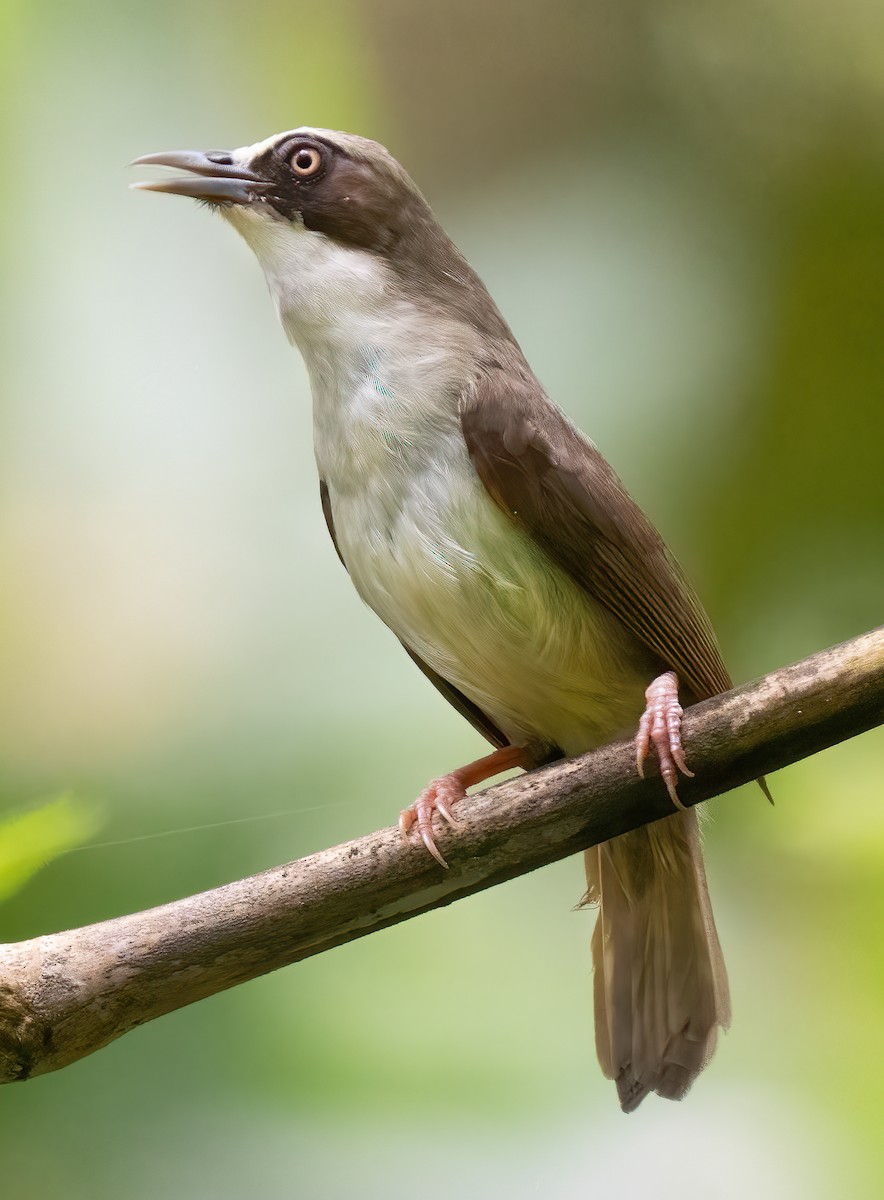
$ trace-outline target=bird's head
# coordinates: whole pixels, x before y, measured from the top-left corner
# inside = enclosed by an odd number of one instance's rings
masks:
[[[491,324],[505,329],[484,288],[439,225],[420,191],[400,163],[380,144],[353,134],[302,127],[233,151],[164,151],[138,158],[133,165],[167,166],[190,174],[134,184],[136,188],[192,197],[218,210],[241,233],[261,262],[285,324],[292,336],[299,336],[299,327],[323,321],[332,306],[361,305],[399,291],[417,302],[434,300],[460,318],[475,322],[476,303]]]
[[[429,215],[428,205],[407,173],[382,145],[359,136],[319,129],[302,128],[273,136],[260,143],[230,151],[177,151],[146,155],[132,165],[157,165],[190,172],[187,176],[134,184],[136,188],[188,196],[218,208],[236,224],[242,209],[261,222],[307,228],[347,245],[388,254],[410,226]]]

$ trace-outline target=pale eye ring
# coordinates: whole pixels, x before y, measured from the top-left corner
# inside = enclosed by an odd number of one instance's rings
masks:
[[[316,174],[322,164],[322,159],[319,151],[314,147],[303,145],[295,149],[290,160],[292,171],[301,178],[307,178]]]

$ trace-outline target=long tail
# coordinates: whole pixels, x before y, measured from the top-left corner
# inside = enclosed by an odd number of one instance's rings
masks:
[[[710,906],[695,811],[689,810],[641,828],[585,852],[589,900],[598,902],[599,912],[593,938],[596,1048],[604,1075],[615,1080],[622,1110],[632,1112],[650,1091],[670,1099],[682,1099],[714,1053],[718,1027],[729,1027],[730,1005],[726,972]]]

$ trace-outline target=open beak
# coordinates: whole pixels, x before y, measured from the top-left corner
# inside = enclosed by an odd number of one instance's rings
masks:
[[[149,190],[187,196],[215,204],[249,204],[262,198],[271,186],[269,182],[235,163],[232,155],[226,151],[173,151],[151,154],[135,159],[131,165],[157,165],[190,172],[190,176],[174,177],[148,182],[137,182],[130,185],[134,189]]]

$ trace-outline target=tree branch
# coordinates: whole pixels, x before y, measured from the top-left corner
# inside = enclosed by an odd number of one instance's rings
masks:
[[[635,771],[633,742],[625,740],[491,788],[470,799],[456,830],[439,833],[451,870],[443,871],[419,845],[403,845],[394,829],[387,829],[237,882],[157,908],[73,930],[0,947],[0,1082],[22,1080],[63,1067],[89,1054],[142,1023],[247,980],[510,879],[673,812],[658,777],[641,780]],[[696,804],[884,722],[884,627],[691,708],[684,717],[684,740],[696,777],[679,784],[683,803]]]

